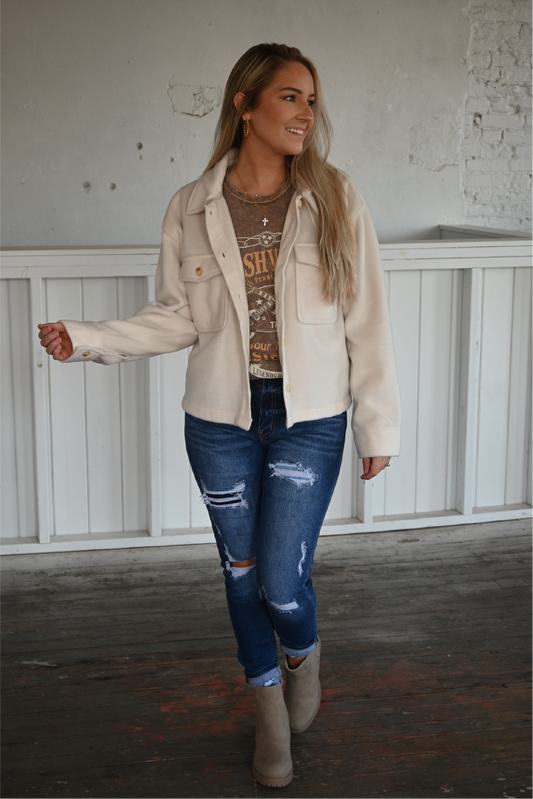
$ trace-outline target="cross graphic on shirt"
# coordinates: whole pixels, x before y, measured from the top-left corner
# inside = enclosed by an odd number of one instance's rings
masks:
[[[268,224],[268,219],[265,217],[267,216],[265,216],[262,221],[264,226],[266,227],[267,222]]]

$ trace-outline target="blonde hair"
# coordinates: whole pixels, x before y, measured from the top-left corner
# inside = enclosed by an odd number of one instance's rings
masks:
[[[327,301],[342,303],[355,299],[357,290],[356,251],[355,230],[347,205],[347,186],[338,170],[327,162],[332,136],[332,126],[325,105],[318,75],[314,64],[296,48],[274,43],[263,43],[250,48],[235,64],[226,83],[222,107],[215,133],[212,156],[205,171],[210,169],[232,148],[240,148],[243,138],[242,114],[258,105],[260,93],[271,83],[278,71],[290,63],[297,62],[306,67],[312,75],[315,89],[314,125],[306,137],[300,154],[286,157],[293,185],[300,190],[307,187],[313,194],[318,208],[318,248],[323,280],[323,295]],[[246,95],[240,107],[236,109],[233,100],[238,91]]]

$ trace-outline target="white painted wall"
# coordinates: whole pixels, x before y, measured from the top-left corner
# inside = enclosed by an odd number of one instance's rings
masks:
[[[428,237],[439,223],[463,223],[464,200],[461,196],[457,127],[468,87],[467,54],[471,23],[463,12],[464,0],[198,0],[2,0],[2,109],[3,247],[123,244],[158,244],[162,218],[169,199],[180,186],[198,176],[207,161],[218,109],[202,117],[174,113],[166,90],[174,77],[186,85],[223,86],[234,61],[250,46],[266,39],[294,44],[317,62],[336,133],[331,160],[354,178],[369,203],[380,238],[384,242]],[[429,163],[423,152],[428,147],[445,163]],[[436,145],[443,128],[447,139]]]
[[[0,353],[2,416],[0,541],[4,553],[47,551],[43,548],[81,548],[189,543],[211,540],[207,514],[188,464],[183,437],[183,397],[187,356],[185,351],[108,367],[87,363],[66,367],[46,357],[33,333],[40,318],[57,318],[62,311],[71,318],[94,319],[103,309],[108,319],[127,315],[152,292],[158,248],[119,248],[10,250],[0,253],[1,298]],[[531,516],[531,245],[527,240],[494,238],[482,241],[473,239],[387,244],[381,246],[403,405],[401,456],[371,483],[361,483],[351,434],[347,438],[340,477],[326,519],[324,534],[400,529]]]

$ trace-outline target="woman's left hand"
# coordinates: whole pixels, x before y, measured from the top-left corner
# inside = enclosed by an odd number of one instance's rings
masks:
[[[370,480],[382,471],[386,467],[390,464],[391,457],[374,457],[372,458],[363,458],[363,474],[361,475],[361,479],[366,480]]]

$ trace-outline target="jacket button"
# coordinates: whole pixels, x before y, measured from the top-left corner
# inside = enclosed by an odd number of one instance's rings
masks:
[[[289,392],[290,392],[290,387],[288,384],[286,387],[286,391]]]
[[[298,209],[301,209],[302,205],[302,201],[300,200],[298,203]]]
[[[91,351],[87,351],[83,353],[82,357],[89,357],[91,353],[89,352]]]
[[[197,267],[195,270],[196,275],[201,276],[202,274],[202,269],[201,267]]]

